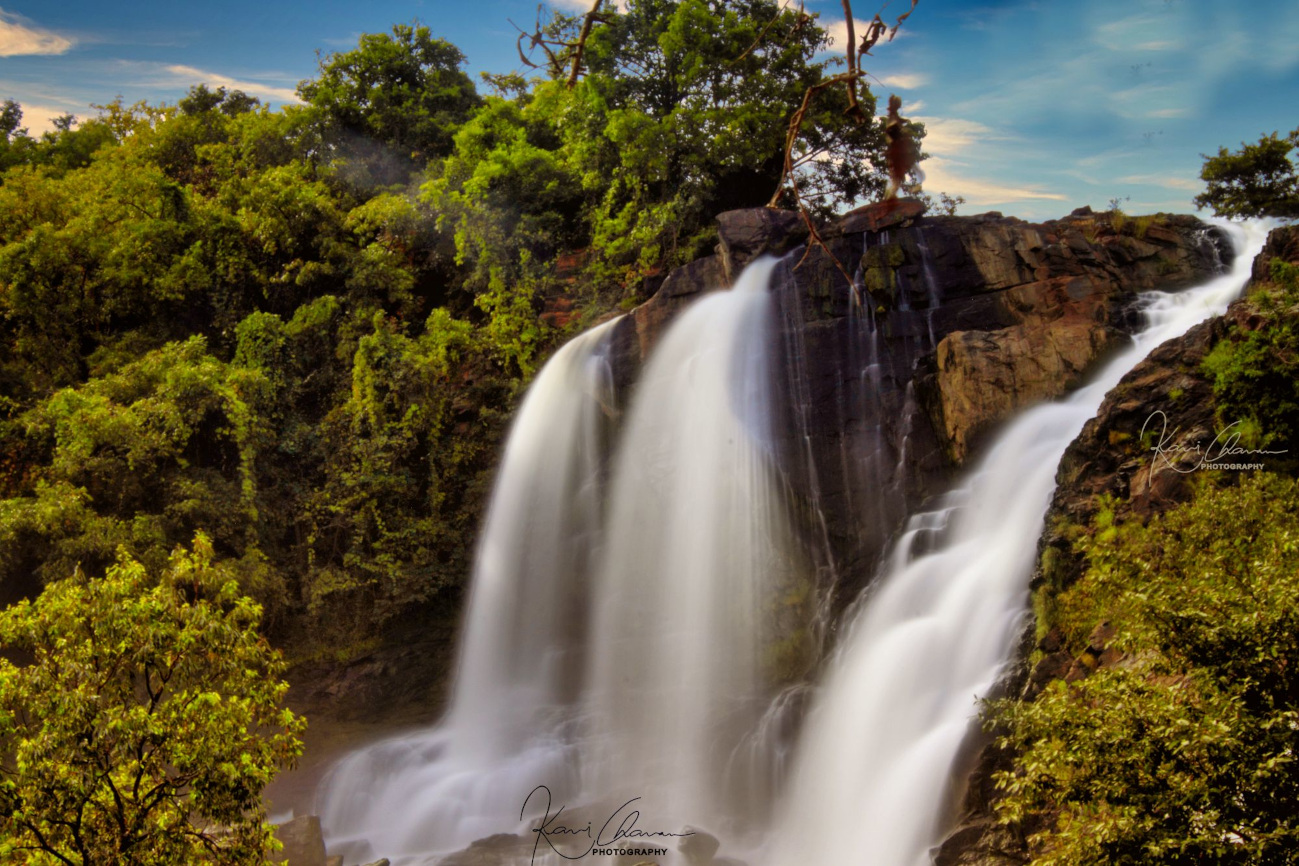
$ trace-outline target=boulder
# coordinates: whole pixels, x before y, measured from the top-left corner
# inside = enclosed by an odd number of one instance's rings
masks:
[[[278,826],[275,831],[275,836],[282,844],[282,849],[271,857],[273,863],[283,863],[287,866],[326,866],[326,853],[319,816],[310,815],[297,817],[290,821]]]
[[[835,229],[838,233],[847,234],[865,232],[877,232],[890,227],[908,224],[924,214],[926,208],[922,201],[912,198],[897,198],[874,203],[857,208],[843,215],[835,224]]]
[[[936,351],[937,386],[940,432],[952,463],[963,465],[976,438],[1002,420],[1030,404],[1061,396],[1077,384],[1091,365],[1112,343],[1116,335],[1094,320],[1075,318],[1058,320],[1043,326],[1021,325],[989,332],[954,332],[940,342]]]
[[[727,283],[732,283],[743,267],[764,253],[780,254],[796,246],[808,237],[808,231],[801,215],[796,212],[764,207],[727,211],[717,217],[720,244],[718,248]]]
[[[705,866],[713,862],[715,856],[720,847],[720,841],[714,836],[698,828],[686,826],[682,831],[691,835],[683,836],[678,844],[678,849],[691,866]]]

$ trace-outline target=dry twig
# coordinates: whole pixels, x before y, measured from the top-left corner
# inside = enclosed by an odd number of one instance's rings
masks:
[[[521,62],[530,68],[541,69],[542,65],[533,62],[530,56],[533,51],[540,49],[546,56],[545,69],[554,78],[559,78],[567,67],[566,86],[571,89],[580,77],[585,46],[595,24],[608,20],[599,12],[604,0],[595,0],[591,9],[583,16],[581,28],[577,39],[573,41],[552,38],[546,34],[541,22],[542,6],[538,6],[536,26],[531,33],[525,31],[511,20],[511,24],[520,32],[515,44]],[[528,45],[526,52],[524,46],[526,41]]]

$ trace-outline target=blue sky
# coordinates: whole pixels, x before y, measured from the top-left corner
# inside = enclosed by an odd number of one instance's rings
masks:
[[[1203,153],[1299,126],[1299,4],[1291,0],[1076,0],[921,1],[894,43],[878,47],[867,63],[876,92],[902,95],[905,114],[923,119],[929,127],[926,189],[965,195],[968,213],[994,209],[1031,219],[1059,216],[1084,203],[1100,209],[1117,196],[1128,211],[1191,210]],[[20,100],[34,132],[59,113],[92,114],[88,106],[114,98],[174,101],[196,82],[239,87],[273,104],[292,99],[298,81],[315,73],[317,52],[347,50],[360,34],[417,18],[467,53],[471,73],[517,69],[512,19],[525,27],[536,17],[534,0],[476,0],[472,2],[262,2],[186,3],[65,0],[59,3],[0,0],[0,96]],[[840,0],[809,0],[806,7],[843,33]],[[857,0],[857,17],[868,18],[877,8]],[[906,0],[894,0],[886,15],[905,9]],[[585,6],[588,0],[559,0],[559,6]]]

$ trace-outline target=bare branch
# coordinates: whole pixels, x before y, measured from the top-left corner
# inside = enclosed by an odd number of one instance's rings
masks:
[[[599,11],[605,0],[595,0],[593,7],[582,17],[582,25],[576,40],[568,41],[548,34],[541,20],[543,6],[538,6],[537,19],[534,30],[529,33],[510,20],[510,24],[520,31],[515,44],[522,64],[534,69],[544,68],[552,78],[565,77],[566,87],[573,88],[580,77],[585,46],[595,24],[605,22],[609,19]],[[538,49],[542,50],[546,58],[544,67],[531,59],[531,54]]]
[[[769,20],[749,47],[737,57],[727,64],[732,65],[737,64],[759,47],[774,24],[784,15],[785,9],[781,8],[777,12],[775,16]],[[798,24],[801,28],[804,19],[808,17],[805,11],[804,3],[800,2]]]
[[[863,113],[858,100],[857,85],[857,78],[859,73],[856,46],[855,23],[850,0],[842,0],[842,5],[844,10],[847,36],[846,41],[847,70],[849,77],[846,82],[846,87],[849,106],[846,112],[859,123],[863,121]]]
[[[861,303],[860,291],[853,279],[835,255],[829,250],[806,206],[798,182],[797,169],[812,160],[810,154],[794,159],[793,151],[801,135],[803,123],[814,98],[824,89],[842,84],[846,89],[849,105],[847,113],[860,123],[868,121],[858,99],[857,84],[864,74],[860,67],[860,58],[868,53],[886,33],[890,42],[904,20],[914,11],[919,0],[912,0],[909,9],[898,18],[890,30],[877,12],[857,46],[855,24],[850,0],[841,0],[846,20],[847,34],[847,71],[808,87],[800,105],[791,116],[786,136],[782,174],[768,207],[776,207],[782,196],[788,191],[809,232],[807,250],[797,266],[801,266],[814,247],[819,247],[827,253],[848,282],[858,304]]]
[[[576,84],[581,71],[581,64],[586,42],[590,34],[593,25],[599,18],[599,10],[603,0],[595,0],[591,10],[586,13],[579,36],[576,43],[573,47],[573,54],[570,74],[566,83],[567,87],[571,89]]]

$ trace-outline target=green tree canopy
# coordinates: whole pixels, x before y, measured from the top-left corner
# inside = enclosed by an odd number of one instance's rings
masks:
[[[257,632],[260,610],[214,562],[210,544],[199,534],[191,554],[179,550],[156,582],[139,563],[123,557],[100,580],[78,575],[51,584],[40,597],[0,612],[0,645],[29,654],[27,664],[0,660],[0,860],[38,864],[171,866],[184,863],[262,864],[272,840],[261,797],[265,784],[300,755],[303,721],[280,705],[288,685],[280,679],[285,663]]]
[[[410,171],[449,151],[454,130],[467,119],[480,102],[472,82],[460,68],[466,59],[459,49],[444,39],[434,38],[427,26],[396,24],[390,33],[362,34],[357,49],[330,55],[321,61],[319,77],[301,82],[297,92],[320,113],[327,143],[368,171],[377,183],[405,182]]]
[[[1299,128],[1283,138],[1275,133],[1261,137],[1257,144],[1243,144],[1238,151],[1230,151],[1221,146],[1216,156],[1206,157],[1200,178],[1207,183],[1207,190],[1194,198],[1197,208],[1211,207],[1217,215],[1229,217],[1257,217],[1270,216],[1290,219],[1299,218],[1299,175],[1292,155],[1299,143]]]

